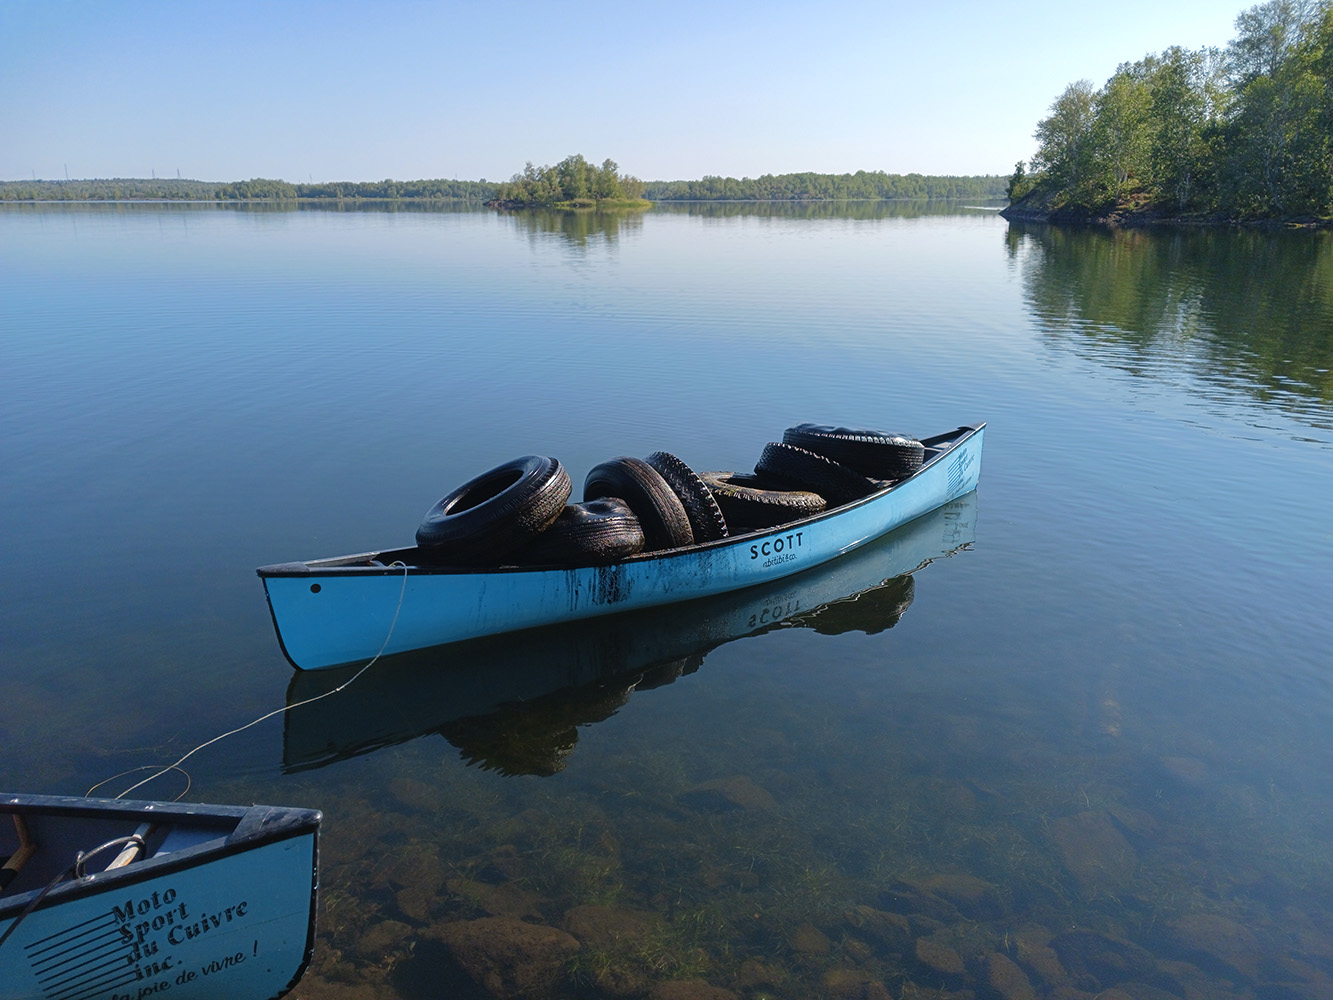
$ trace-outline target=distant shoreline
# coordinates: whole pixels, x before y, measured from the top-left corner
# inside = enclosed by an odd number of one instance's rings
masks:
[[[0,204],[16,202],[274,202],[285,201],[337,203],[374,201],[477,202],[509,201],[530,205],[535,199],[512,196],[515,183],[437,179],[406,181],[296,183],[259,178],[231,183],[171,178],[105,178],[74,180],[0,181]],[[859,171],[853,174],[766,174],[756,178],[705,177],[699,180],[634,182],[643,192],[625,190],[623,197],[631,195],[653,202],[817,202],[853,200],[918,200],[1003,199],[1006,179],[998,175],[904,175]],[[538,202],[556,192],[539,191]]]

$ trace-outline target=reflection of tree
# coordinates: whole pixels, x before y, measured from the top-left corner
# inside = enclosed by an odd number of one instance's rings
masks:
[[[1043,333],[1106,361],[1109,350],[1117,363],[1139,373],[1177,365],[1203,380],[1237,388],[1262,401],[1277,401],[1310,419],[1309,403],[1333,404],[1333,238],[1327,234],[1193,229],[1115,230],[1010,224],[1006,238],[1007,252],[1021,269],[1027,301]],[[1325,410],[1316,418],[1325,426],[1333,416]]]
[[[585,247],[591,238],[600,237],[609,243],[615,243],[621,233],[643,229],[643,212],[639,210],[605,211],[534,209],[499,213],[512,221],[519,231],[534,239],[550,234],[559,236],[573,246]]]
[[[919,200],[770,201],[664,202],[657,203],[652,211],[656,214],[674,214],[713,218],[745,216],[811,220],[839,219],[856,220],[873,220],[889,218],[912,218],[941,215],[957,215],[964,203],[939,199]],[[983,200],[966,204],[997,209],[1003,206],[1003,202],[988,202]]]

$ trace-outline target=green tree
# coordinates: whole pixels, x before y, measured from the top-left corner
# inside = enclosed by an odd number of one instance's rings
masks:
[[[1241,35],[1228,47],[1237,91],[1226,128],[1228,144],[1228,201],[1237,214],[1267,216],[1301,215],[1327,209],[1330,142],[1327,77],[1320,74],[1326,62],[1326,45],[1320,29],[1333,17],[1333,5],[1305,0],[1274,0],[1241,13],[1236,22]]]
[[[1242,86],[1261,76],[1275,77],[1299,44],[1303,27],[1316,21],[1326,5],[1325,0],[1270,0],[1270,2],[1251,7],[1238,15],[1235,25],[1239,35],[1227,46],[1234,76]]]
[[[1184,211],[1197,193],[1196,188],[1207,161],[1207,144],[1205,140],[1205,96],[1199,81],[1202,59],[1201,54],[1189,52],[1177,46],[1167,50],[1153,74],[1150,108],[1156,126],[1150,149],[1150,159],[1154,184],[1161,197],[1173,203],[1177,210]]]
[[[1151,75],[1156,61],[1150,57],[1133,65],[1123,64],[1097,95],[1095,121],[1092,131],[1094,158],[1110,175],[1111,195],[1117,199],[1123,195],[1132,177],[1143,183],[1149,172],[1149,156],[1153,135]]]
[[[1051,114],[1039,123],[1035,135],[1039,145],[1033,161],[1034,167],[1043,170],[1054,185],[1076,204],[1089,204],[1089,185],[1094,173],[1094,153],[1093,128],[1095,117],[1095,97],[1091,82],[1081,80],[1069,85],[1050,107]]]
[[[1032,189],[1032,184],[1025,171],[1025,162],[1020,160],[1016,163],[1014,173],[1010,176],[1006,189],[1006,196],[1011,202],[1020,199]]]

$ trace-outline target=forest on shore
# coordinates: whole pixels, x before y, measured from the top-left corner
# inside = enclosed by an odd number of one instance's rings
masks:
[[[1177,46],[1124,65],[1098,90],[1086,79],[1068,85],[1036,128],[1038,150],[1029,167],[1019,161],[1006,189],[1012,204],[1003,214],[1011,218],[1090,219],[1131,223],[1155,219],[1270,220],[1327,224],[1333,213],[1333,0],[1271,0],[1243,11],[1235,21],[1237,36],[1223,49],[1186,50]]]
[[[644,181],[625,174],[608,158],[600,168],[576,154],[553,167],[527,167],[508,182],[449,180],[299,183],[261,178],[230,182],[166,179],[33,180],[0,182],[0,202],[37,201],[353,201],[357,200],[510,203],[510,207],[546,207],[579,201],[635,204],[641,199],[658,202],[724,201],[796,201],[1003,198],[1007,189],[1004,175],[942,176],[859,171],[847,174],[794,173],[747,178],[706,176],[700,180]]]

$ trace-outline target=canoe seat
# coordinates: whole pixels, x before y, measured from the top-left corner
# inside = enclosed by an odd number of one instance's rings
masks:
[[[3,859],[3,863],[0,867],[0,893],[3,893],[19,874],[26,863],[37,851],[38,845],[30,836],[25,823],[20,815],[14,813],[12,817],[19,842],[19,847],[12,855]]]

